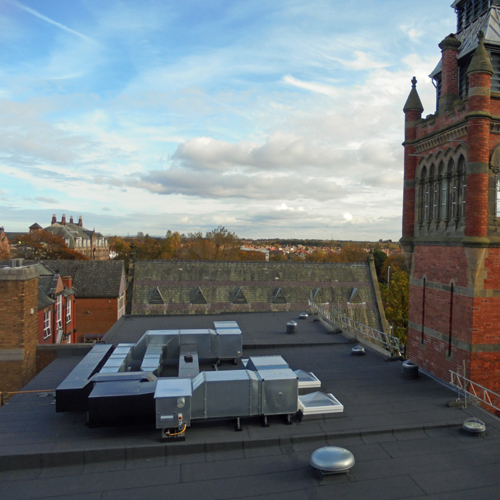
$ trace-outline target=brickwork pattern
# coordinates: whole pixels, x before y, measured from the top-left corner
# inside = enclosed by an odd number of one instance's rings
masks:
[[[83,342],[84,338],[84,334],[105,334],[114,324],[118,318],[118,299],[112,298],[98,298],[94,299],[90,298],[78,298],[76,305],[76,323],[77,327],[76,342]]]
[[[36,371],[37,319],[38,291],[38,279],[3,281],[0,276],[0,350],[20,349],[24,351],[23,359],[18,361],[0,361],[0,391],[13,391],[18,390],[34,376]]]

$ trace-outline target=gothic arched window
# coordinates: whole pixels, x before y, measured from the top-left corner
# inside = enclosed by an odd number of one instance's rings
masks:
[[[454,165],[453,161],[454,160],[450,159],[447,169],[445,169],[443,164],[443,173],[441,187],[441,219],[445,220],[449,220],[449,212],[450,214],[449,205],[449,196],[450,180],[451,172],[453,171]]]
[[[458,177],[459,197],[460,203],[459,212],[456,217],[465,217],[466,192],[466,171],[465,160],[462,155],[459,160],[458,165],[457,171]]]
[[[426,218],[429,222],[434,218],[435,210],[435,168],[432,164],[429,173],[429,177],[427,182],[428,188],[428,213]]]

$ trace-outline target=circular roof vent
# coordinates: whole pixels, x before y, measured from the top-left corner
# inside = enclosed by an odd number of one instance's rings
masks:
[[[410,360],[405,360],[402,364],[401,372],[403,377],[406,379],[414,379],[418,378],[419,371],[418,366],[417,364]]]
[[[301,314],[300,312],[299,319],[307,319],[308,317],[308,313],[306,312],[302,312]]]
[[[486,432],[486,427],[484,422],[475,417],[472,417],[465,420],[462,427],[463,431],[469,435],[477,437],[483,436]]]
[[[310,458],[310,465],[314,468],[318,470],[324,475],[346,473],[354,466],[355,462],[353,454],[349,450],[339,447],[331,446],[327,446],[318,449],[313,452]]]
[[[357,356],[364,355],[365,353],[365,348],[359,345],[357,345],[353,347],[351,351],[351,354]]]
[[[296,321],[292,320],[288,322],[286,326],[286,333],[291,334],[296,333],[298,329],[297,326],[298,325]]]

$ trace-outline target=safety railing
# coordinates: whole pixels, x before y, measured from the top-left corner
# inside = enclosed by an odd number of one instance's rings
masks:
[[[383,347],[393,355],[400,355],[401,348],[399,338],[385,333],[363,324],[351,318],[332,306],[332,311],[326,310],[325,308],[309,299],[309,306],[312,312],[316,313],[321,318],[325,319],[350,333],[357,339],[360,338]]]
[[[460,393],[463,393],[466,405],[468,395],[474,402],[479,402],[484,404],[499,412],[500,412],[500,395],[469,379],[462,373],[457,370],[456,372],[450,370],[450,384],[455,387],[456,387],[458,392],[457,399],[460,399]]]

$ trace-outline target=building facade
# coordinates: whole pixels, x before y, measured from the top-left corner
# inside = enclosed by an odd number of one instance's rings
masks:
[[[60,236],[64,239],[68,248],[76,251],[84,255],[91,260],[110,260],[110,254],[108,240],[100,233],[93,230],[86,229],[83,225],[82,217],[80,215],[78,223],[74,223],[73,215],[67,223],[65,214],[62,215],[62,219],[58,223],[55,213],[52,218],[51,225],[43,229]],[[41,229],[37,223],[30,227],[30,232],[37,231]]]
[[[73,343],[77,341],[76,317],[76,304],[75,293],[72,287],[72,277],[64,277],[59,274],[55,273],[42,264],[35,265],[39,275],[38,288],[38,344],[50,344]]]
[[[76,302],[75,317],[78,331],[74,337],[74,342],[98,341],[125,312],[126,298],[126,275],[123,261],[97,261],[45,260],[42,264],[65,279],[71,279],[71,285],[75,292]]]
[[[411,270],[408,354],[421,368],[446,381],[450,379],[449,371],[465,370],[469,379],[500,393],[500,217],[500,8],[495,0],[458,0],[452,6],[457,12],[457,33],[449,35],[439,45],[442,52],[441,60],[431,75],[437,90],[437,111],[422,119],[423,108],[417,92],[415,78],[405,108],[403,236],[401,240],[408,266]]]

